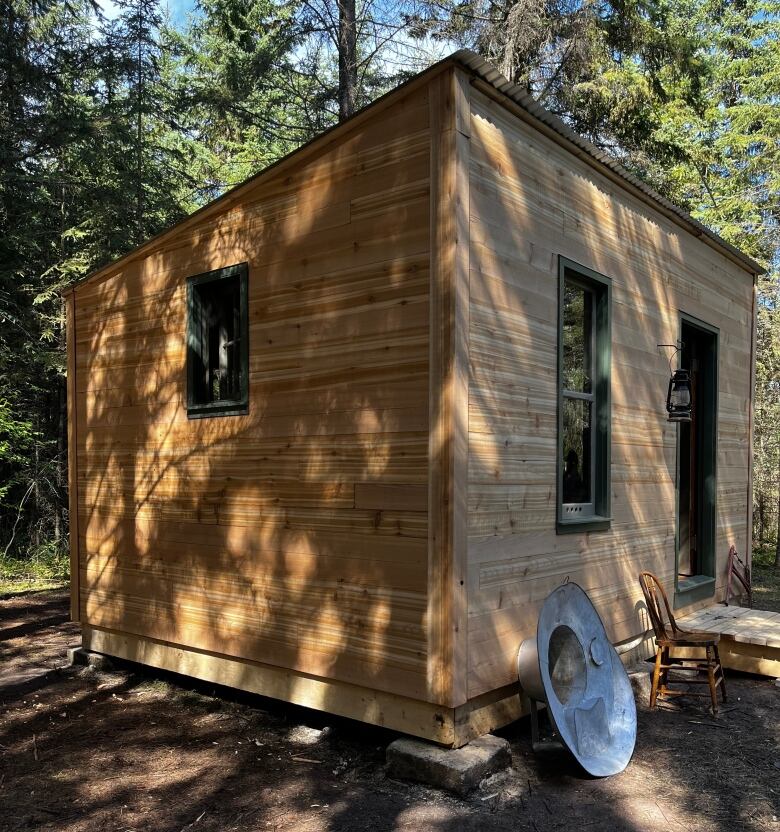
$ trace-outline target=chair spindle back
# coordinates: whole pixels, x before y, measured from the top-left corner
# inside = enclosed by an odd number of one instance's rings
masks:
[[[638,576],[644,596],[656,639],[667,639],[674,636],[679,630],[675,620],[664,589],[658,578],[652,572],[644,571]],[[667,632],[667,626],[664,619],[664,609],[668,623],[672,633]]]

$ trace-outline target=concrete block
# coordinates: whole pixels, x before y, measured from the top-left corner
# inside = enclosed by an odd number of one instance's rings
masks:
[[[398,739],[389,745],[386,752],[388,776],[398,779],[411,780],[450,791],[462,796],[476,788],[483,779],[511,765],[511,756],[508,741],[492,735],[485,735],[458,749],[447,749],[419,740],[407,738]]]
[[[67,662],[68,666],[80,665],[89,667],[99,671],[109,671],[115,668],[109,656],[84,649],[83,647],[72,647],[67,650],[68,661]]]
[[[642,667],[626,668],[634,694],[635,699],[639,705],[649,705],[652,682],[651,671]]]
[[[298,725],[291,729],[286,736],[287,741],[299,746],[312,746],[317,744],[331,734],[331,730],[328,725],[322,729],[317,729],[302,725]]]
[[[82,664],[86,664],[86,660],[82,655],[85,651],[80,647],[69,647],[67,650],[67,666],[71,667],[72,666]]]

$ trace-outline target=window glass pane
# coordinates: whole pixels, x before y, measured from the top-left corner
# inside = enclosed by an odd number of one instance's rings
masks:
[[[201,352],[199,366],[196,372],[196,378],[198,382],[196,399],[198,403],[209,403],[234,400],[240,397],[240,283],[238,275],[194,286],[193,313],[199,316]]]
[[[239,397],[238,357],[236,348],[238,341],[237,313],[239,309],[239,283],[237,277],[216,282],[208,287],[211,315],[208,334],[209,344],[208,356],[209,394],[208,400],[212,402],[231,400]]]
[[[562,454],[563,473],[562,482],[562,500],[563,504],[576,503],[591,503],[591,441],[592,403],[588,401],[563,397],[563,431]]]
[[[566,282],[564,288],[563,329],[562,337],[563,357],[563,388],[569,390],[588,393],[592,392],[592,316],[593,293],[578,285]]]
[[[239,267],[232,267],[213,274],[219,276],[203,280],[193,279],[189,289],[190,303],[188,329],[188,355],[190,387],[188,397],[188,405],[193,408],[216,405],[245,405],[247,396],[246,337],[246,316],[244,283],[247,273]]]

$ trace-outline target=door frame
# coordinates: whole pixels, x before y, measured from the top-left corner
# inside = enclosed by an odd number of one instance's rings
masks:
[[[698,425],[698,432],[701,436],[701,449],[711,448],[710,454],[700,453],[701,479],[700,486],[699,527],[697,531],[699,566],[699,574],[680,580],[679,575],[680,541],[680,495],[679,490],[681,455],[680,430],[678,426],[676,433],[675,501],[674,506],[675,520],[674,607],[678,608],[714,596],[716,583],[717,507],[717,477],[720,329],[707,322],[681,311],[677,325],[681,344],[684,324],[712,337],[713,348],[709,361],[712,386],[707,395],[707,406],[711,409],[712,419],[710,425]]]

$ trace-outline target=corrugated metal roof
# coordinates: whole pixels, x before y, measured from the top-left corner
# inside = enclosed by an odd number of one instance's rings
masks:
[[[506,79],[494,66],[472,51],[463,48],[447,58],[460,64],[510,99],[527,113],[599,163],[607,167],[621,179],[640,191],[666,213],[671,213],[691,227],[691,231],[699,236],[705,237],[727,251],[748,270],[758,275],[766,271],[761,265],[697,220],[688,213],[658,193],[646,183],[628,171],[613,158],[574,131],[559,118],[538,104],[525,90]]]

